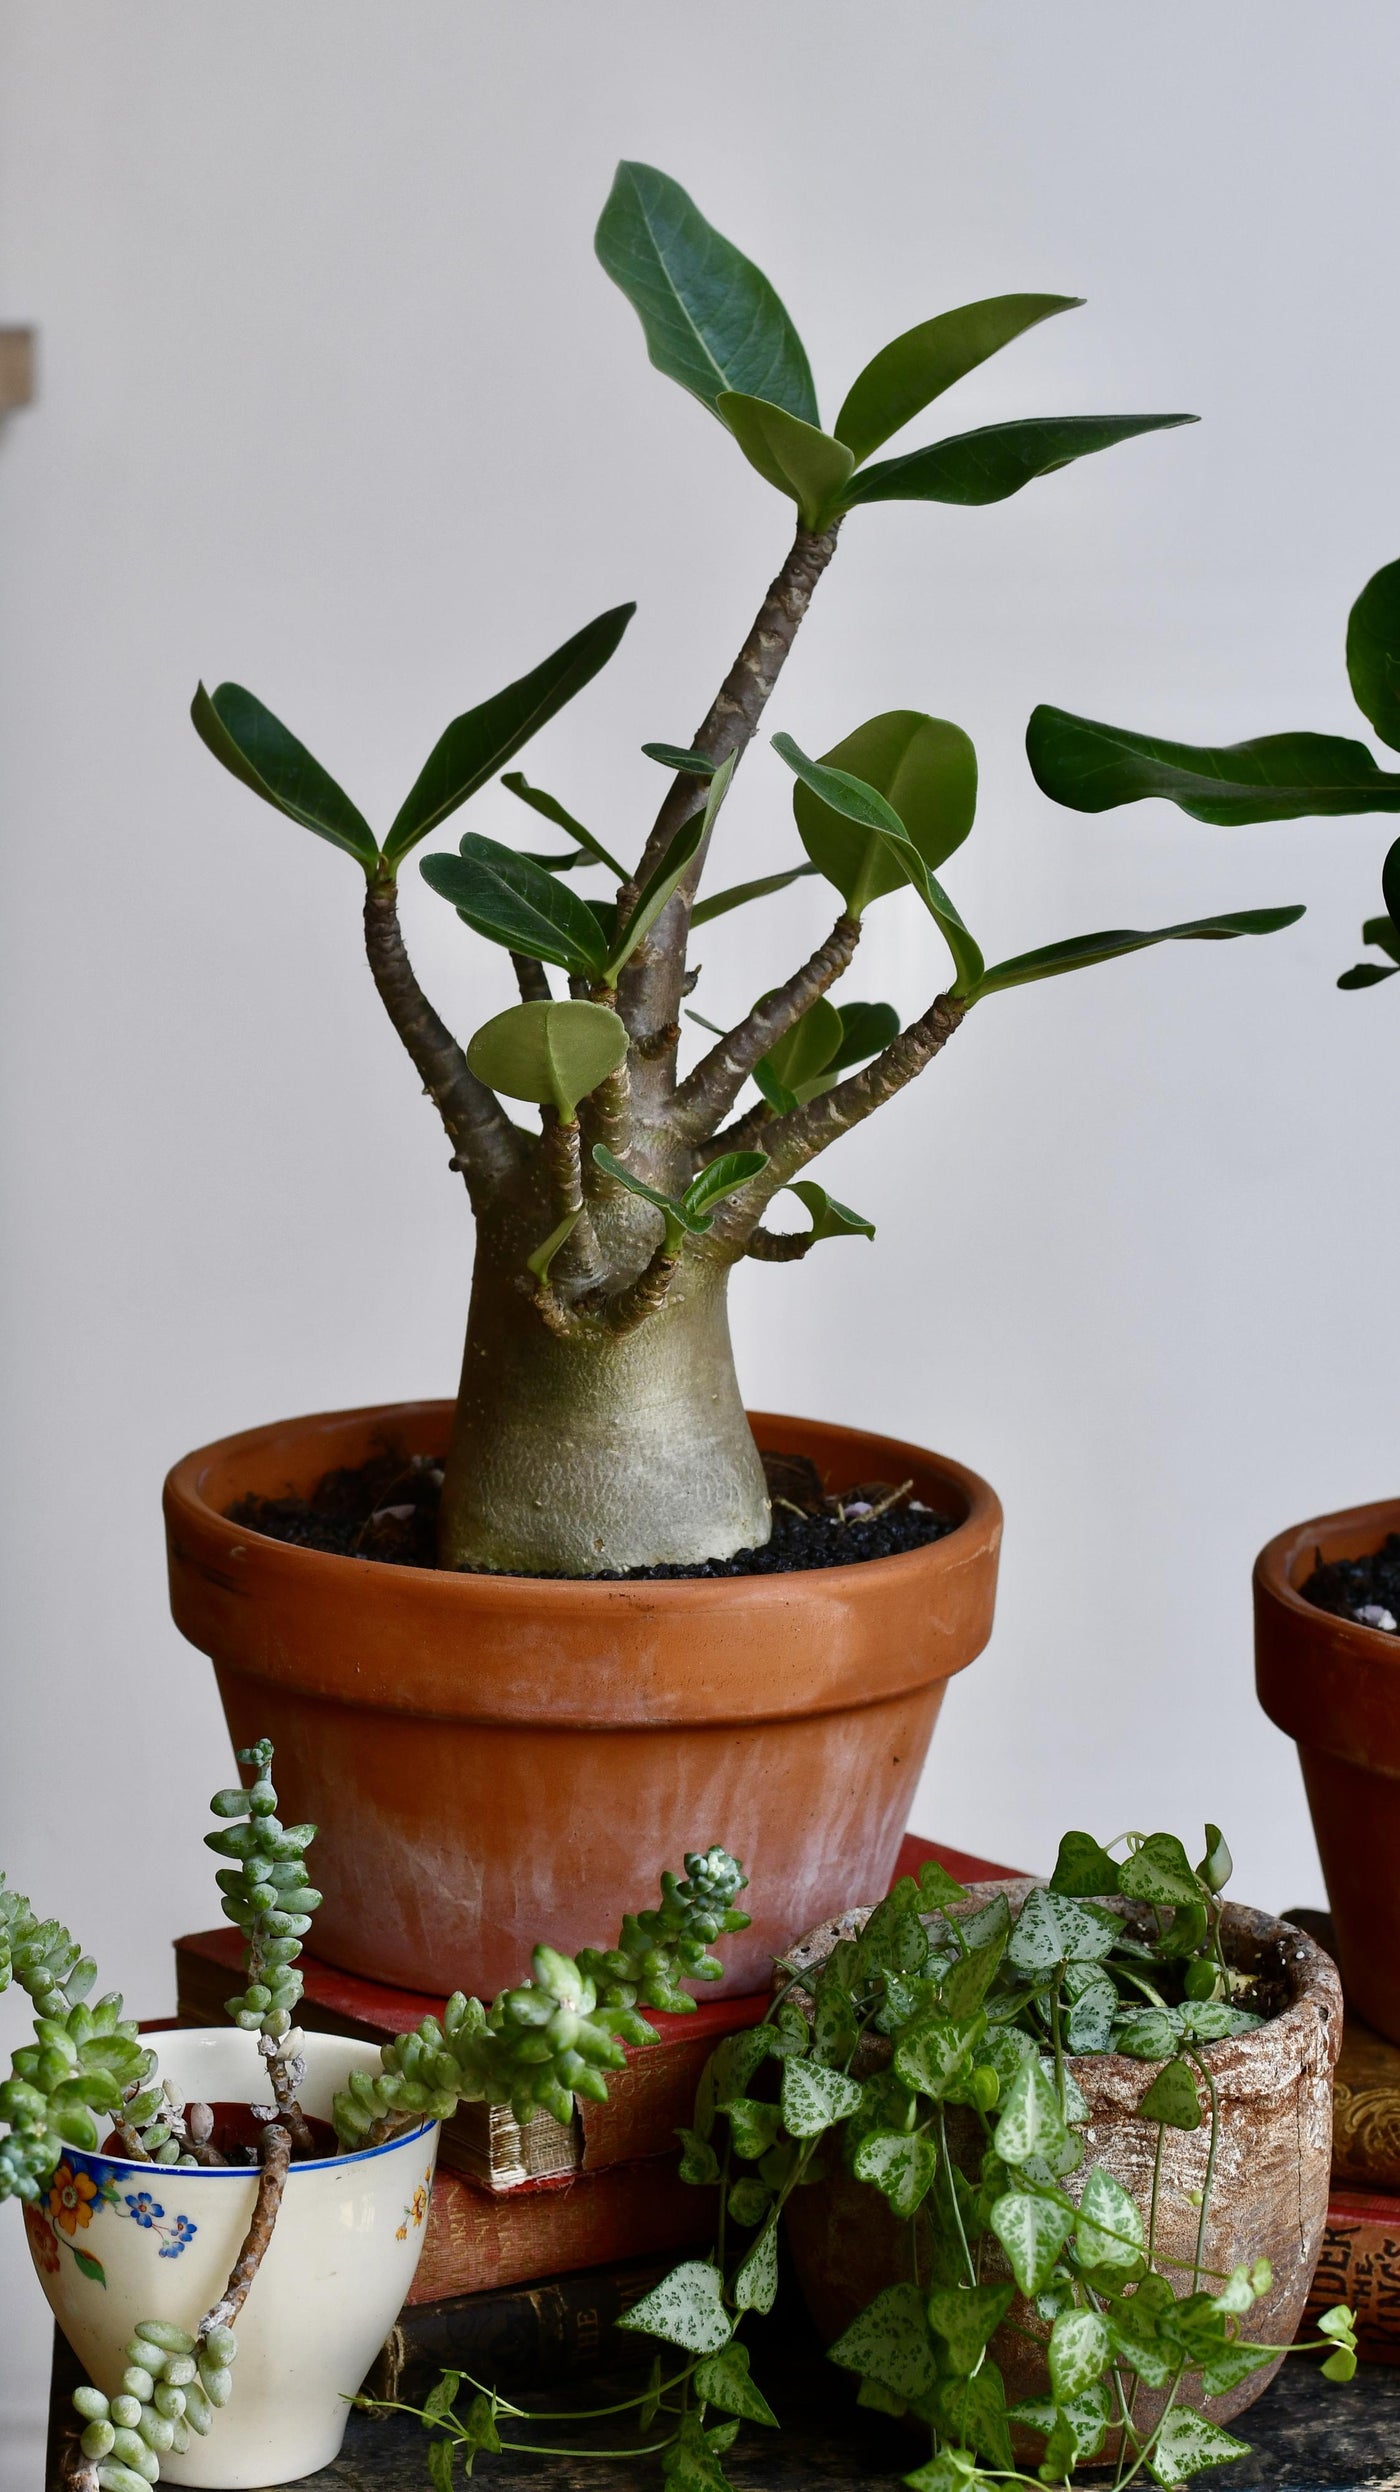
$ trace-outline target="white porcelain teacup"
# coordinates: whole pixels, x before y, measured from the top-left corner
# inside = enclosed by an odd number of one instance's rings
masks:
[[[409,2291],[420,2254],[438,2142],[437,2125],[428,2123],[383,2146],[292,2165],[272,2239],[240,2317],[232,2399],[182,2457],[162,2458],[162,2481],[230,2492],[294,2481],[335,2459],[354,2394]],[[257,2187],[252,2169],[158,2166],[106,2155],[66,2152],[45,2194],[24,2213],[34,2264],[57,2321],[95,2386],[115,2396],[127,2359],[124,2349],[138,2321],[159,2318],[191,2330],[220,2294],[248,2226]],[[153,2038],[162,2074],[188,2100],[265,2103],[271,2092],[254,2036],[231,2027],[163,2032]],[[328,2119],[333,2094],[357,2068],[378,2069],[378,2049],[362,2041],[308,2033],[302,2103],[308,2114]]]

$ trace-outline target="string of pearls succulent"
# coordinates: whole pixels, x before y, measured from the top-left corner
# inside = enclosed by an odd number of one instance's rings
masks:
[[[141,2321],[126,2348],[127,2363],[118,2393],[109,2400],[100,2390],[86,2385],[74,2391],[73,2404],[84,2425],[79,2444],[83,2457],[96,2465],[96,2480],[102,2492],[140,2492],[160,2478],[160,2456],[185,2453],[192,2434],[207,2434],[216,2411],[229,2401],[237,2342],[231,2328],[215,2326],[199,2337],[165,2321]]]

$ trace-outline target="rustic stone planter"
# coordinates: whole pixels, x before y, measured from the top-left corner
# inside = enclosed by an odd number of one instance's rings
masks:
[[[453,1405],[437,1401],[329,1414],[252,1431],[193,1453],[171,1471],[165,1497],[173,1617],[183,1634],[212,1658],[235,1746],[270,1735],[286,1816],[318,1823],[316,1952],[354,1972],[438,1995],[455,1987],[489,1995],[517,1978],[540,1939],[566,1951],[611,1941],[623,1915],[655,1901],[657,1875],[691,1845],[724,1844],[749,1870],[752,1929],[724,1945],[729,1990],[762,1988],[774,1953],[845,1897],[887,1886],[948,1678],[975,1659],[990,1634],[1002,1518],[994,1491],[965,1467],[907,1444],[803,1419],[757,1418],[761,1442],[811,1458],[835,1493],[876,1478],[902,1482],[958,1527],[927,1547],[876,1561],[782,1575],[664,1581],[539,1580],[374,1564],[290,1546],[226,1519],[244,1495],[306,1494],[329,1469],[361,1464],[389,1439],[410,1453],[443,1454]]]
[[[1333,2073],[1343,2028],[1340,1983],[1330,1958],[1299,1930],[1244,1907],[1226,1904],[1226,1942],[1240,1966],[1277,1961],[1291,1993],[1287,2010],[1259,2030],[1212,2045],[1204,2054],[1219,2092],[1221,2125],[1204,2251],[1204,2266],[1222,2274],[1264,2255],[1273,2267],[1273,2288],[1248,2316],[1250,2337],[1285,2349],[1296,2335],[1322,2242],[1329,2186]],[[827,2180],[793,2194],[785,2215],[801,2289],[824,2340],[831,2343],[879,2291],[909,2275],[908,2233],[873,2187],[852,2178],[833,2156]],[[1151,2063],[1107,2053],[1068,2061],[1090,2107],[1086,2156],[1106,2167],[1148,2215],[1157,2128],[1134,2113],[1157,2069]],[[1187,2261],[1186,2273],[1171,2269],[1179,2292],[1190,2290],[1200,2209],[1190,2199],[1203,2185],[1210,2130],[1205,2124],[1195,2132],[1164,2131],[1156,2236],[1158,2255]],[[1007,2323],[992,2340],[990,2351],[1004,2374],[1008,2403],[1049,2394],[1044,2359]],[[793,1964],[815,1964],[869,1917],[862,1909],[813,1930],[788,1957]],[[1258,2397],[1279,2367],[1275,2363],[1203,2406],[1211,2419],[1226,2425]],[[979,1902],[1002,1892],[1018,1904],[1036,1881],[1015,1879],[972,1888]],[[1048,2336],[1030,2305],[1018,2296],[1008,2321]],[[1163,2402],[1142,2389],[1134,2406],[1137,2422],[1149,2425]],[[884,2064],[889,2046],[872,2038],[858,2074]],[[1083,2187],[1083,2171],[1063,2184],[1072,2197]],[[1112,2436],[1099,2463],[1111,2463],[1118,2453]],[[988,2260],[988,2277],[1010,2272]],[[1027,2441],[1025,2454],[1039,2454],[1040,2442]]]
[[[1333,1916],[1338,1956],[1351,2007],[1392,2041],[1400,2042],[1400,1637],[1316,1609],[1300,1592],[1316,1563],[1369,1555],[1400,1525],[1400,1501],[1391,1500],[1318,1518],[1281,1533],[1259,1555],[1254,1574],[1256,1685],[1264,1712],[1296,1742]]]

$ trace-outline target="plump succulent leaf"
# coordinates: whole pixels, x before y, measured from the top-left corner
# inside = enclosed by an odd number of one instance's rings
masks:
[[[989,426],[859,470],[844,490],[843,508],[890,500],[927,500],[969,506],[986,505],[1009,497],[1037,478],[1086,456],[1141,435],[1198,421],[1189,413],[1132,417],[1052,417]]]
[[[889,343],[865,366],[847,394],[833,428],[836,439],[848,446],[858,464],[948,388],[1041,320],[1080,305],[1083,299],[1034,294],[1010,294],[971,303],[919,323]]]
[[[394,866],[503,767],[601,668],[614,653],[636,609],[631,602],[606,611],[584,627],[528,673],[454,720],[440,737],[398,813],[384,843],[385,859]]]
[[[599,262],[639,313],[651,363],[713,409],[720,392],[738,392],[764,399],[811,426],[819,419],[807,354],[785,309],[763,272],[709,223],[680,184],[650,165],[621,162],[594,238]]]
[[[210,695],[200,683],[190,710],[193,723],[203,742],[228,771],[277,810],[356,858],[367,873],[373,873],[379,857],[378,843],[362,815],[338,785],[293,734],[255,696],[237,684],[225,682]]]

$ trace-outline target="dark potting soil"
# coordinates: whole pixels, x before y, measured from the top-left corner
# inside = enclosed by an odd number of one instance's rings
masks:
[[[764,1453],[762,1458],[773,1504],[773,1533],[767,1545],[691,1566],[663,1564],[631,1569],[599,1580],[652,1580],[747,1576],[821,1569],[902,1554],[935,1541],[955,1528],[955,1522],[911,1497],[908,1483],[870,1483],[829,1498],[814,1465],[800,1456]],[[328,1472],[308,1498],[245,1497],[228,1510],[227,1520],[283,1542],[331,1554],[426,1568],[436,1567],[436,1522],[443,1475],[438,1459],[387,1446],[362,1465]]]
[[[260,2141],[269,2123],[244,2103],[217,2101],[208,2106],[213,2116],[213,2126],[207,2142],[226,2165],[258,2165]],[[318,2117],[303,2114],[314,2145],[309,2156],[293,2145],[292,2162],[333,2158],[344,2152],[332,2124]],[[125,2151],[114,2131],[107,2139],[102,2151],[119,2158]],[[162,2174],[170,2167],[153,2165],[152,2170]]]
[[[1379,1549],[1358,1559],[1322,1562],[1320,1555],[1315,1571],[1301,1588],[1305,1599],[1324,1611],[1393,1634],[1400,1632],[1400,1534],[1391,1533]]]

